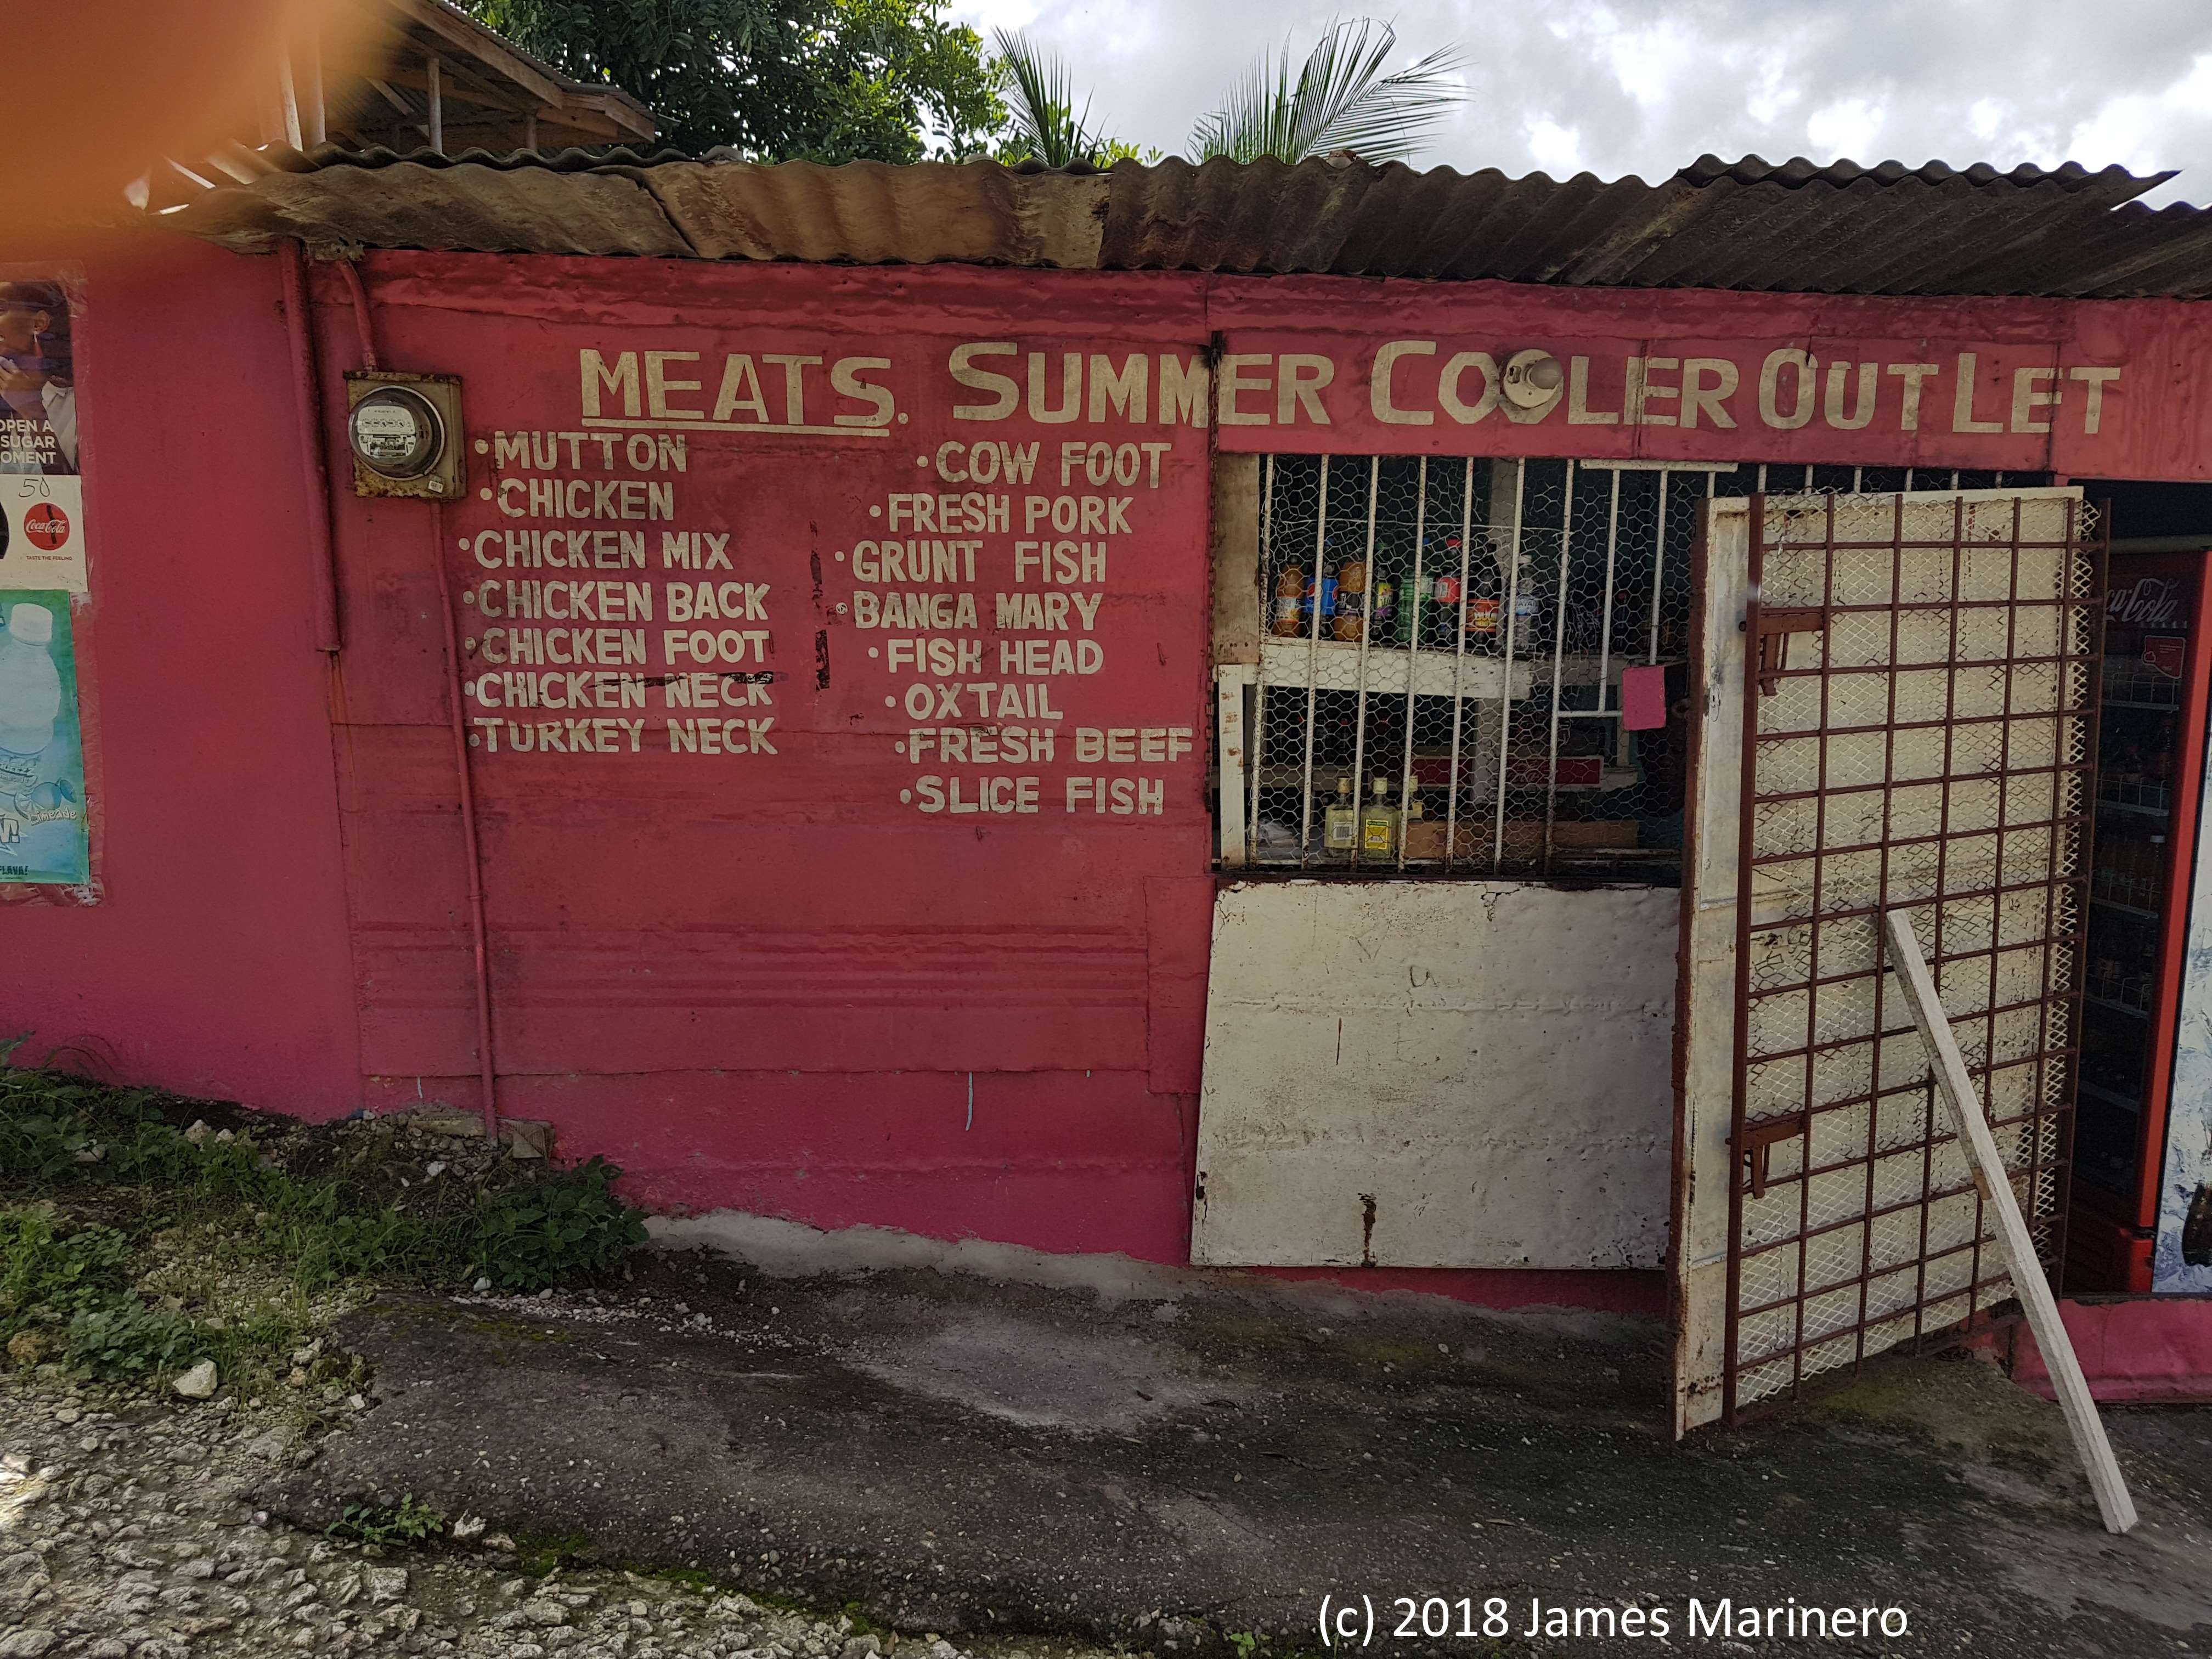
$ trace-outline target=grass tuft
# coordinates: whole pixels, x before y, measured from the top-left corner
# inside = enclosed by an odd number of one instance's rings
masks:
[[[114,1382],[157,1384],[202,1359],[213,1359],[224,1382],[263,1386],[283,1378],[341,1387],[350,1378],[326,1358],[303,1375],[286,1359],[332,1301],[354,1288],[399,1284],[451,1290],[483,1279],[504,1291],[533,1291],[608,1273],[645,1236],[641,1214],[612,1192],[619,1170],[599,1158],[566,1169],[521,1164],[477,1149],[465,1177],[425,1178],[425,1166],[369,1124],[313,1128],[142,1089],[113,1088],[58,1073],[5,1065],[10,1045],[0,1044],[0,1188],[12,1200],[0,1208],[0,1351],[18,1368],[57,1362],[75,1374]],[[233,1127],[186,1132],[196,1119]]]

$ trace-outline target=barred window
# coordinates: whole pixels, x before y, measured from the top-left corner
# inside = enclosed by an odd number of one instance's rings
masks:
[[[1285,454],[1259,466],[1257,660],[1218,667],[1224,696],[1241,696],[1241,717],[1225,713],[1218,755],[1223,864],[1250,871],[1679,882],[1688,737],[1692,542],[1706,499],[1759,491],[1885,491],[1990,486],[2003,476],[1847,467]]]

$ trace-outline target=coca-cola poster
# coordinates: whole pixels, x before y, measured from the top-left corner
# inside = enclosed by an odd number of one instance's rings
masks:
[[[2179,635],[2150,635],[2144,639],[2142,653],[2144,663],[2167,678],[2179,679],[2183,673],[2187,642],[2185,637]]]
[[[81,595],[87,592],[83,501],[73,343],[82,310],[81,284],[72,271],[0,266],[0,590],[58,589]]]
[[[84,888],[89,878],[85,755],[76,652],[88,589],[73,343],[82,315],[82,282],[71,270],[0,266],[0,890],[18,889],[17,896],[46,896],[20,889]]]

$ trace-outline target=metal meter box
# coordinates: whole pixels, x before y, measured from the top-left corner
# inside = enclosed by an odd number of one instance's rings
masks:
[[[463,497],[465,486],[459,378],[455,375],[363,370],[347,372],[348,413],[346,436],[353,463],[355,492],[359,495],[457,501]]]

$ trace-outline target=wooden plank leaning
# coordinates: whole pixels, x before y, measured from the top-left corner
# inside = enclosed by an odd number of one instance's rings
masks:
[[[2016,1290],[2039,1348],[2108,1532],[2123,1534],[2136,1525],[2138,1517],[2046,1279],[2011,1182],[1917,939],[1903,910],[1891,909],[1883,915],[1892,963],[1930,1060],[1938,1093],[1945,1103],[1954,1130],[1968,1153],[1983,1202],[1996,1213]]]

